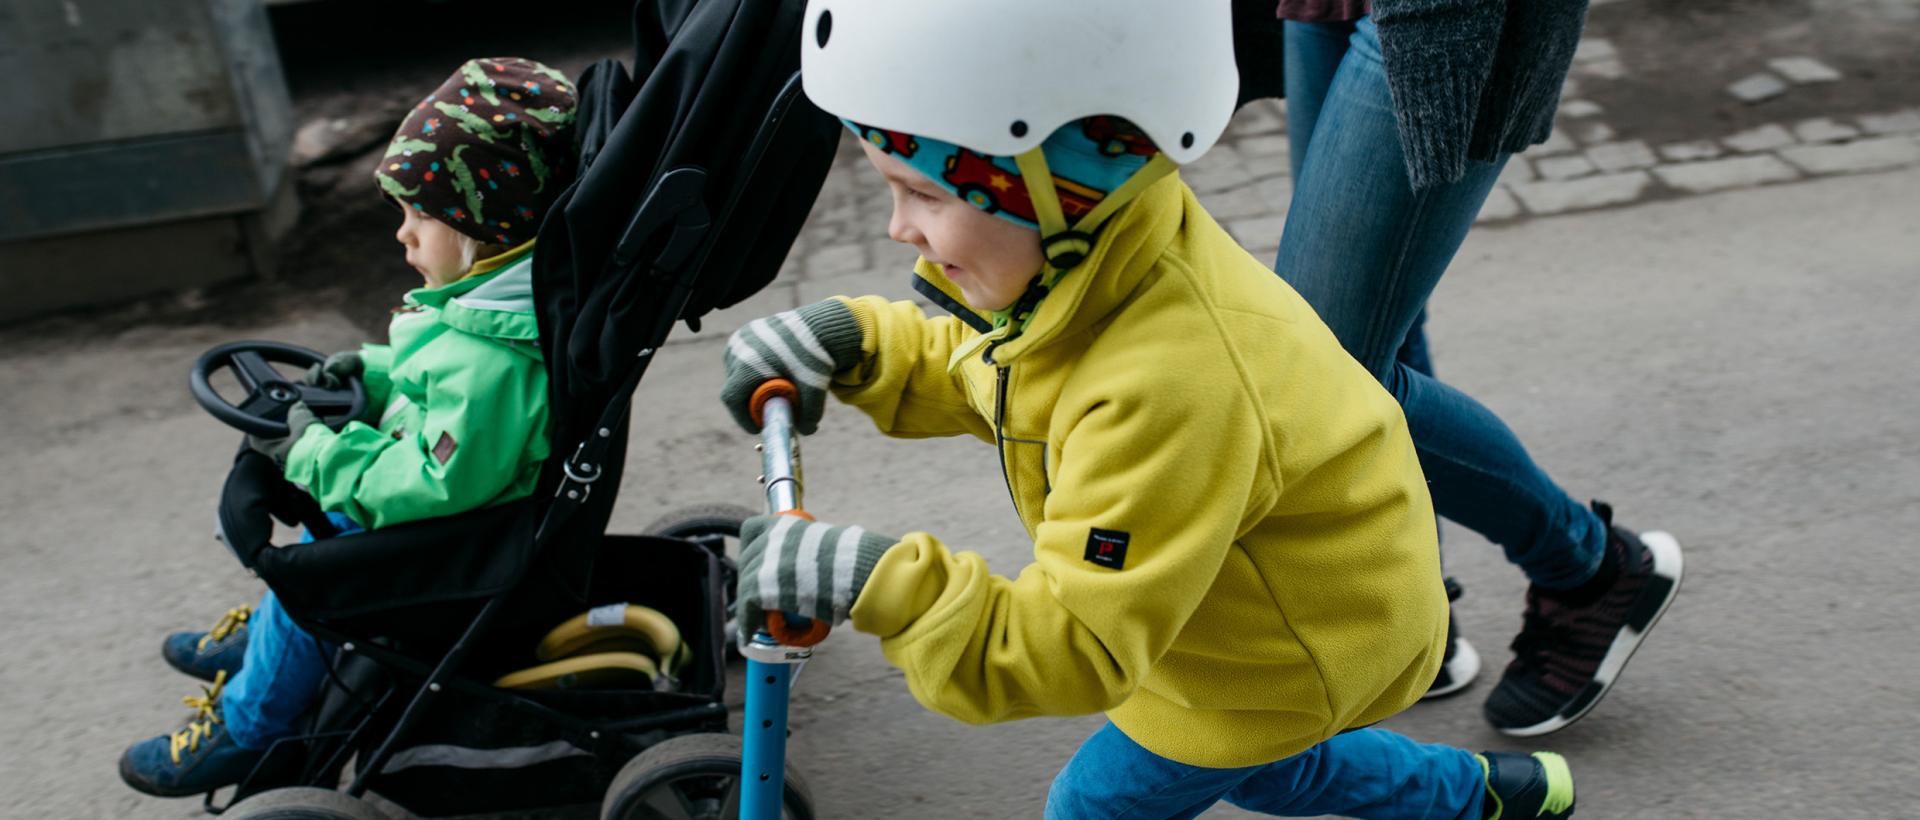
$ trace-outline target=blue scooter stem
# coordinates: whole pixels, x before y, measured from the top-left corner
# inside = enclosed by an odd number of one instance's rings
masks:
[[[740,782],[742,820],[779,820],[783,816],[785,759],[790,686],[797,666],[812,656],[809,646],[784,646],[774,633],[794,643],[817,643],[824,635],[826,625],[786,612],[783,618],[769,618],[773,631],[759,629],[742,650],[747,659],[748,682],[745,697],[745,724],[742,728],[743,752]],[[762,482],[766,487],[768,512],[806,516],[801,505],[801,477],[798,441],[793,429],[791,399],[798,394],[790,384],[770,382],[754,394],[754,414],[761,422]]]
[[[766,662],[749,658],[745,711],[745,723],[742,728],[744,748],[741,778],[741,820],[780,820],[783,806],[785,750],[788,730],[789,695],[794,665],[786,662]],[[778,647],[764,630],[755,636],[754,643],[767,647]]]

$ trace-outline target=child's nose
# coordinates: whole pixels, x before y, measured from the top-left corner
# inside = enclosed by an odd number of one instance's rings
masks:
[[[890,218],[887,229],[888,235],[894,241],[919,247],[923,236],[910,222],[902,217],[897,207]]]

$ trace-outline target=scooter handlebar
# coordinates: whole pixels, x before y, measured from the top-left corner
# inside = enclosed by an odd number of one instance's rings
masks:
[[[769,504],[775,514],[795,516],[811,522],[816,519],[800,507],[798,449],[787,437],[794,435],[788,422],[768,426],[767,410],[777,401],[784,403],[783,412],[774,415],[790,421],[792,404],[798,400],[798,389],[786,379],[773,379],[761,384],[751,396],[749,408],[754,420],[761,428],[763,459],[767,471],[763,478],[769,489]],[[810,647],[823,641],[830,632],[830,624],[794,613],[766,612],[766,631],[779,644],[794,647]],[[782,482],[790,485],[785,493],[773,492]]]
[[[775,378],[762,383],[750,397],[749,410],[754,423],[764,431],[766,422],[764,412],[766,404],[774,398],[786,399],[790,406],[799,401],[799,393],[796,385],[787,379]]]

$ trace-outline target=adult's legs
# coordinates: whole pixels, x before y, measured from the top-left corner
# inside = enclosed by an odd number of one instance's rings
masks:
[[[1290,155],[1290,171],[1297,182],[1302,171],[1302,161],[1307,156],[1310,140],[1323,104],[1341,63],[1346,55],[1355,26],[1348,22],[1322,22],[1306,23],[1289,20],[1283,22],[1284,51],[1283,59]]]
[[[1347,53],[1356,25],[1346,22],[1327,22],[1307,23],[1287,20],[1284,24],[1285,48],[1284,54],[1285,86],[1288,103],[1288,128],[1291,174],[1297,179],[1323,104],[1340,65]],[[1416,315],[1397,354],[1398,360],[1428,377],[1434,375],[1424,329],[1426,313],[1423,307]]]
[[[1401,401],[1439,513],[1497,542],[1536,585],[1551,589],[1573,588],[1593,576],[1607,538],[1599,517],[1569,496],[1536,466],[1511,430],[1475,400],[1397,360],[1416,318],[1465,236],[1500,171],[1502,163],[1472,163],[1461,181],[1414,192],[1406,175],[1393,106],[1372,22],[1362,19],[1355,29],[1322,100],[1289,101],[1289,127],[1307,131],[1305,151],[1295,151],[1295,190],[1275,268],[1319,313],[1347,349]],[[1288,24],[1288,45],[1319,42],[1321,27]],[[1312,112],[1303,122],[1295,116],[1296,107]]]

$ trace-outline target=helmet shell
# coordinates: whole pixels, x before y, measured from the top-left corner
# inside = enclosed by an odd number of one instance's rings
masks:
[[[809,0],[802,34],[801,57],[804,89],[815,105],[836,116],[898,132],[930,136],[989,155],[1013,157],[1038,145],[1059,128],[1087,116],[1122,116],[1143,130],[1171,160],[1183,164],[1199,157],[1217,141],[1234,112],[1238,88],[1229,0]]]

